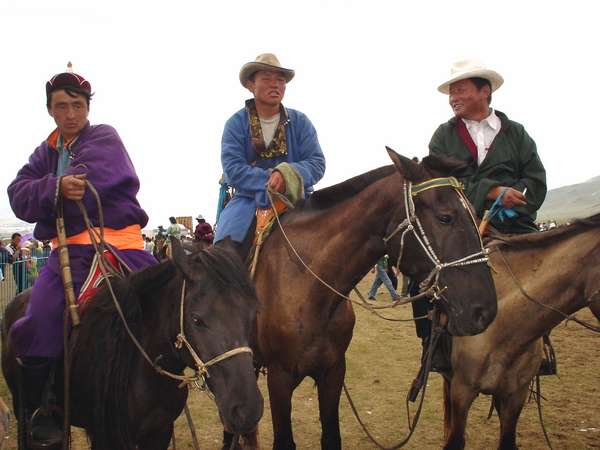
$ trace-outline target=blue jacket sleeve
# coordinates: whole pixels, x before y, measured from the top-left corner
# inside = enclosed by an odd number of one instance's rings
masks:
[[[228,120],[225,126],[222,139],[221,160],[223,169],[228,183],[237,189],[247,191],[256,192],[265,190],[265,186],[269,178],[269,172],[264,169],[252,166],[246,159],[246,150],[243,137],[244,133],[242,120],[240,116],[236,114]]]
[[[325,159],[320,146],[315,128],[310,121],[304,114],[298,113],[299,115],[297,134],[297,139],[299,147],[299,160],[295,162],[290,163],[296,171],[298,171],[303,178],[305,187],[309,187],[314,185],[323,177],[325,170]]]

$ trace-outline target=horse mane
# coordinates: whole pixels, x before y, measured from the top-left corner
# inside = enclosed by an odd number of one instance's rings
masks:
[[[133,448],[135,443],[130,431],[127,401],[134,365],[140,354],[125,328],[115,309],[114,300],[106,287],[92,299],[84,314],[74,352],[77,356],[81,352],[91,352],[93,356],[87,373],[89,378],[81,381],[92,384],[93,398],[93,423],[92,432],[101,444],[98,448]],[[177,292],[167,292],[173,289],[172,280],[182,277],[174,262],[169,260],[137,271],[123,279],[111,283],[130,330],[141,343],[144,339],[144,317],[150,316],[169,303],[179,300],[181,291],[178,283]],[[206,273],[219,291],[226,294],[234,292],[254,295],[253,287],[248,281],[245,268],[239,258],[229,250],[212,247],[186,257],[196,270]],[[158,356],[152,354],[150,349],[145,349],[151,358]]]
[[[320,210],[325,210],[345,201],[363,190],[369,186],[374,182],[391,175],[397,171],[394,165],[387,165],[354,177],[340,183],[314,192],[307,200],[300,202],[297,206],[305,209]]]
[[[527,248],[543,246],[555,241],[592,228],[600,227],[600,212],[586,218],[578,219],[570,224],[560,226],[550,231],[529,233],[525,234],[505,235],[498,233],[493,235],[491,240],[488,244],[489,246],[510,247],[516,248],[521,247],[527,247]]]
[[[359,175],[337,184],[314,192],[308,199],[298,203],[297,207],[304,209],[317,210],[325,210],[343,202],[357,194],[375,182],[383,178],[391,175],[397,171],[394,165],[387,165]],[[426,156],[420,163],[423,170],[421,175],[423,179],[440,176],[447,176],[457,174],[464,169],[469,166],[469,162],[452,157],[437,154]]]

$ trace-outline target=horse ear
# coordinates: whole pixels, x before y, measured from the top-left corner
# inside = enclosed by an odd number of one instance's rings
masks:
[[[416,162],[399,154],[392,149],[386,146],[388,154],[399,172],[408,180],[413,182],[422,180],[426,177],[423,168]]]
[[[192,271],[190,265],[189,257],[186,254],[180,242],[177,238],[171,236],[170,239],[171,244],[172,260],[177,268],[182,271],[185,277],[192,280]]]

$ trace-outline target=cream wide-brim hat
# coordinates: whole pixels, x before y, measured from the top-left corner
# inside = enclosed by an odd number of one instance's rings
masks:
[[[504,80],[502,76],[498,73],[485,67],[481,61],[473,59],[456,61],[451,68],[451,78],[447,81],[438,87],[438,91],[445,94],[449,94],[449,88],[452,83],[465,79],[477,77],[489,80],[491,84],[491,91],[494,92],[503,84]]]
[[[242,86],[246,87],[246,83],[254,73],[260,70],[275,71],[282,72],[287,82],[291,81],[295,74],[294,70],[282,67],[279,61],[275,55],[270,53],[263,53],[256,57],[255,61],[244,64],[239,73],[239,78]]]

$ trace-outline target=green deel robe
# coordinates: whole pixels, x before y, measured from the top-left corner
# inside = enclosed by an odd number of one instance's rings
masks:
[[[507,186],[522,192],[527,187],[526,198],[528,205],[513,208],[519,216],[501,222],[494,218],[490,223],[503,233],[525,233],[537,230],[535,223],[536,213],[544,201],[547,191],[545,170],[537,152],[536,145],[522,125],[509,119],[506,115],[496,110],[496,114],[501,120],[501,129],[491,145],[485,158],[478,167],[466,144],[458,134],[457,125],[458,118],[454,117],[437,128],[429,144],[430,155],[446,155],[470,162],[469,166],[455,175],[465,184],[465,193],[475,208],[478,216],[482,218],[485,211],[491,207],[493,201],[485,198],[490,189],[497,186]]]

